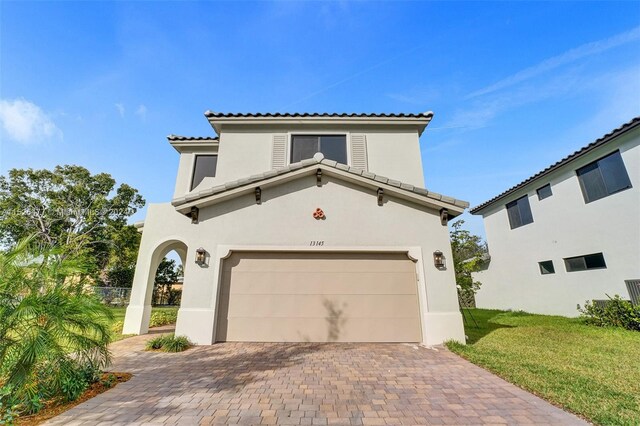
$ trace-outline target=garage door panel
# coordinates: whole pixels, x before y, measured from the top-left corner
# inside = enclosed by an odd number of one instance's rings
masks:
[[[415,284],[415,272],[391,272],[383,273],[361,272],[302,272],[298,273],[276,272],[240,272],[233,270],[233,285],[230,289],[231,294],[334,294],[404,294],[413,295],[417,294],[417,288]]]
[[[223,274],[219,300],[216,341],[312,341],[377,342],[418,342],[421,338],[415,264],[402,254],[366,253],[236,253],[223,262]]]
[[[322,318],[304,318],[293,321],[286,318],[268,318],[257,322],[252,318],[237,318],[229,323],[227,340],[236,341],[265,342],[370,342],[420,342],[420,336],[415,331],[415,318],[399,319],[370,319],[366,322],[353,320],[339,323]]]
[[[413,264],[402,254],[394,254],[362,253],[356,254],[334,253],[278,253],[279,262],[275,262],[272,253],[241,253],[233,254],[225,270],[243,271],[262,272],[325,272],[329,269],[335,271],[372,272],[414,272]]]
[[[269,317],[311,318],[315,317],[324,318],[329,315],[339,313],[341,317],[379,318],[408,317],[415,318],[418,314],[418,308],[415,297],[402,295],[369,295],[365,297],[357,294],[351,295],[333,295],[329,297],[320,297],[316,295],[267,295],[260,296],[260,303],[256,304],[254,295],[233,295],[234,303],[229,306],[228,315],[230,319],[237,317],[250,317],[254,318]]]

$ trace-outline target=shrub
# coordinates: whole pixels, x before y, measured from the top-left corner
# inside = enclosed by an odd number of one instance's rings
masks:
[[[124,323],[124,321],[123,320],[119,320],[114,322],[113,323],[111,326],[111,332],[115,334],[121,334],[123,329]]]
[[[601,305],[596,304],[595,301],[587,301],[582,309],[578,304],[578,309],[587,324],[604,327],[608,326],[621,327],[629,330],[640,331],[640,305],[632,305],[629,301],[622,299],[618,294],[612,298],[607,295],[610,299],[605,304]]]
[[[153,338],[146,343],[146,350],[158,350],[162,348],[165,343],[165,341],[171,336],[169,335],[163,335]]]
[[[102,386],[109,388],[113,387],[117,382],[117,378],[116,375],[112,374],[108,374],[105,378],[100,381]]]
[[[156,327],[164,325],[173,324],[177,321],[177,309],[164,309],[160,310],[152,311],[149,327]]]
[[[167,339],[163,345],[162,350],[169,352],[181,352],[191,347],[192,343],[188,339],[186,336],[171,336],[171,338]]]
[[[189,341],[186,336],[175,336],[172,334],[165,335],[159,336],[148,341],[146,345],[146,350],[161,350],[165,352],[181,352],[193,346],[193,343]]]
[[[111,310],[85,290],[86,269],[80,259],[65,258],[54,250],[30,250],[27,242],[23,242],[11,250],[0,252],[0,383],[11,393],[0,393],[0,401],[4,407],[16,407],[17,412],[33,413],[40,410],[46,400],[59,397],[75,399],[95,376],[95,371],[106,365],[110,359],[108,348],[110,337],[109,325],[113,318]]]

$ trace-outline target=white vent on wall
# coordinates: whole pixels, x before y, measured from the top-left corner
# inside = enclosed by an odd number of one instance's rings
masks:
[[[367,153],[366,135],[362,134],[351,134],[351,166],[357,168],[367,171],[368,170]]]
[[[272,169],[282,168],[286,166],[286,158],[287,134],[274,134],[273,137],[272,163],[271,165]]]

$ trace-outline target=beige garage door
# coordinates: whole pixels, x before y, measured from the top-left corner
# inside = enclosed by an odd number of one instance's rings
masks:
[[[420,342],[421,338],[415,264],[402,254],[289,253],[257,252],[253,253],[236,253],[223,262],[223,276],[219,299],[216,341],[311,342]]]

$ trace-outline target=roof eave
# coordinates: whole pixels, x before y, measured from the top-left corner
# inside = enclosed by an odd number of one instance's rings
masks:
[[[310,123],[314,124],[337,123],[349,125],[360,124],[391,125],[396,125],[415,126],[420,136],[433,118],[433,112],[428,112],[418,117],[361,116],[310,116],[306,117],[296,116],[260,116],[222,117],[213,115],[209,110],[204,114],[210,124],[217,134],[221,134],[223,124],[249,125],[288,124],[303,124]]]
[[[170,144],[177,152],[182,153],[183,151],[187,151],[211,148],[215,148],[219,146],[219,138],[210,138],[176,139],[169,136],[167,138]]]
[[[516,185],[493,198],[470,209],[471,215],[478,215],[502,200],[512,195],[517,191],[535,183],[552,173],[570,164],[593,151],[618,138],[640,127],[640,117],[636,117],[596,140],[559,161]]]
[[[335,176],[349,182],[355,183],[368,188],[375,192],[378,188],[382,188],[385,194],[437,210],[444,208],[448,210],[450,218],[456,217],[463,213],[468,203],[430,192],[425,190],[425,192],[431,194],[432,198],[412,192],[390,184],[366,178],[350,172],[331,167],[321,163],[315,163],[292,171],[256,181],[248,181],[240,186],[209,195],[200,196],[192,200],[178,199],[171,202],[179,213],[188,214],[192,207],[202,208],[220,203],[240,196],[252,193],[258,185],[262,190],[279,185],[306,175],[312,175],[319,169],[330,176]]]

